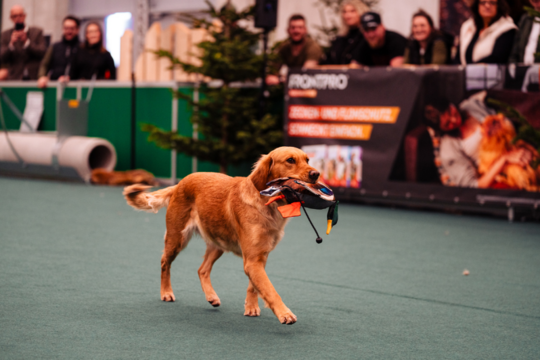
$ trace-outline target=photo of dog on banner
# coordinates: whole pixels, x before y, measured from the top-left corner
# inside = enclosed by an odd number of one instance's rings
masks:
[[[540,121],[536,104],[520,102],[513,99],[509,99],[519,106],[523,114],[505,101],[509,100],[496,91],[486,90],[472,93],[461,101],[453,101],[443,95],[428,99],[418,104],[418,112],[423,117],[420,125],[405,136],[404,145],[405,168],[409,167],[408,180],[414,179],[416,174],[411,175],[410,166],[411,157],[423,158],[417,165],[417,172],[431,173],[430,179],[415,179],[421,182],[439,182],[445,186],[475,188],[483,188],[517,190],[536,192],[540,191]],[[418,154],[411,155],[411,145],[413,141],[418,148]]]
[[[511,120],[503,112],[494,110],[502,103],[492,100],[486,100],[487,92],[483,91],[471,96],[458,104],[454,104],[443,98],[425,107],[425,116],[428,122],[428,131],[432,139],[434,151],[434,161],[439,171],[441,182],[447,186],[511,189],[538,191],[538,183],[540,178],[539,155],[535,145],[527,134],[536,130],[521,116],[521,126],[528,128],[522,131],[518,124],[519,134]]]

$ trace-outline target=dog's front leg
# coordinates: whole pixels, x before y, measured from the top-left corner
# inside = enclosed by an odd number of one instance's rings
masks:
[[[285,305],[270,281],[265,271],[265,265],[268,254],[250,255],[245,254],[244,257],[244,269],[246,274],[249,278],[251,283],[263,299],[267,305],[274,313],[282,324],[292,325],[297,321],[297,317]]]

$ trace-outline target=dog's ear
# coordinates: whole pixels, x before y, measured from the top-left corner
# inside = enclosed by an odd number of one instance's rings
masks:
[[[269,155],[262,155],[260,159],[254,164],[253,170],[249,177],[255,186],[259,191],[266,189],[266,183],[271,180],[270,178],[271,171],[273,164],[273,158]]]

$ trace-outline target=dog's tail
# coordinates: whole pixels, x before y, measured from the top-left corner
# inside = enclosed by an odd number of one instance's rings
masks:
[[[162,208],[168,206],[171,197],[176,186],[172,186],[150,193],[146,192],[146,190],[152,187],[150,186],[139,184],[135,184],[125,188],[123,194],[125,197],[128,204],[129,205],[138,210],[157,213]]]

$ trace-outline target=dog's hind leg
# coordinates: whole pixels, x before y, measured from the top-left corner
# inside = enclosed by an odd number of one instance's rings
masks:
[[[165,245],[161,262],[161,299],[168,302],[176,300],[172,289],[170,277],[170,271],[171,265],[177,256],[188,244],[196,227],[191,217],[192,208],[190,203],[179,200],[183,197],[181,195],[175,199],[174,195],[170,205],[168,208],[166,216],[166,222],[167,230],[165,234]]]
[[[206,299],[212,306],[217,307],[221,304],[220,300],[212,286],[210,278],[210,274],[214,263],[217,260],[222,256],[223,252],[222,250],[210,244],[207,244],[207,248],[205,253],[203,262],[199,268],[198,273],[203,291],[205,293]]]
[[[245,301],[245,309],[244,316],[248,316],[253,317],[260,316],[261,311],[258,302],[258,293],[250,280],[249,283],[247,291],[247,295]]]

